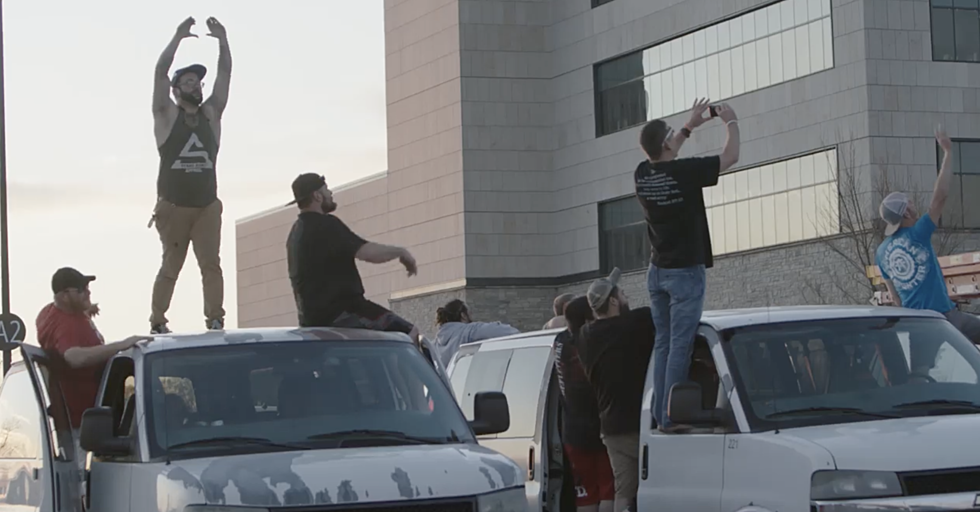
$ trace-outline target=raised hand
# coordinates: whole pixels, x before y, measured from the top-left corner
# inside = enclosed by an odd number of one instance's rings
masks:
[[[950,152],[952,148],[952,144],[951,140],[946,133],[941,124],[935,129],[935,136],[937,141],[945,152]]]
[[[723,103],[716,107],[716,111],[719,118],[726,123],[737,120],[737,117],[734,111],[729,107],[727,103]]]
[[[214,17],[209,17],[206,23],[209,30],[208,36],[221,40],[225,39],[227,35],[225,27]]]
[[[399,259],[400,263],[405,267],[408,273],[408,276],[412,276],[416,275],[417,271],[417,265],[415,259],[407,249],[405,249]]]
[[[197,38],[198,36],[191,32],[191,28],[196,24],[196,20],[192,17],[189,17],[185,20],[178,26],[176,34],[180,39],[191,37]]]
[[[704,114],[708,109],[710,105],[710,100],[707,98],[696,99],[693,105],[690,118],[687,124],[688,129],[693,129],[698,127],[707,121],[711,117],[705,117]]]

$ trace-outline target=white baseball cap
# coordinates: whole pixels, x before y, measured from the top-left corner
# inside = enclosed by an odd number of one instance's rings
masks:
[[[893,192],[883,199],[879,208],[880,217],[886,222],[885,236],[890,236],[898,230],[904,218],[910,204],[908,196],[901,192]]]

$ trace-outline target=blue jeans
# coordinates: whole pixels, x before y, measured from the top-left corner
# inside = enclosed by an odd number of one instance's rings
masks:
[[[654,394],[653,413],[659,427],[670,427],[670,422],[667,413],[667,395],[674,384],[687,380],[695,336],[703,310],[706,282],[705,265],[680,268],[660,268],[650,264],[647,277],[655,335],[653,380],[654,384]]]

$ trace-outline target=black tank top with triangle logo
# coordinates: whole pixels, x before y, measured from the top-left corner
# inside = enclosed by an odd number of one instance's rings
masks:
[[[187,114],[183,109],[179,109],[178,117],[168,138],[159,149],[160,163],[157,186],[158,196],[178,206],[191,207],[205,207],[217,199],[216,164],[218,145],[210,124],[201,108],[196,114]]]

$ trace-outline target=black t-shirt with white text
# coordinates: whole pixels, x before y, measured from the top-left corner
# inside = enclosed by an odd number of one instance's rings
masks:
[[[349,229],[343,221],[333,215],[302,211],[294,223],[287,239],[287,259],[288,271],[296,303],[299,325],[303,327],[314,326],[327,326],[349,307],[364,299],[364,289],[355,261],[356,252],[367,242]]]
[[[634,175],[637,196],[644,211],[652,249],[650,262],[660,268],[683,268],[702,264],[709,268],[713,266],[712,249],[703,196],[703,188],[717,185],[720,171],[720,156],[710,156],[679,159],[653,163],[646,161],[639,164]]]

